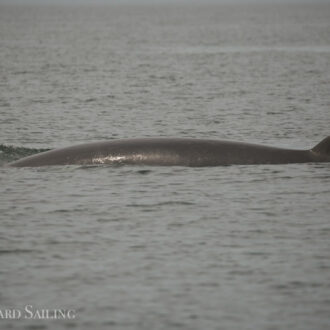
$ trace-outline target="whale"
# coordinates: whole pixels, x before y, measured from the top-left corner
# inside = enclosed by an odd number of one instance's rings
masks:
[[[197,167],[231,165],[281,164],[330,162],[330,135],[311,149],[302,150],[281,148],[249,143],[221,140],[186,138],[149,138],[121,139],[87,143],[47,151],[22,158],[7,165],[14,167],[32,167],[62,165],[95,165],[99,164],[122,165],[145,165],[168,166],[184,166]]]

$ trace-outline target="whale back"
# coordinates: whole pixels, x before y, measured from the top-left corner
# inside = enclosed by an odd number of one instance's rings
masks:
[[[323,140],[311,150],[296,150],[279,148],[253,144],[230,141],[205,140],[186,138],[153,138],[131,139],[114,140],[77,145],[60,149],[56,149],[23,158],[7,165],[16,167],[29,166],[68,165],[74,164],[79,165],[101,164],[128,165],[156,165],[179,166],[191,166],[195,167],[204,166],[234,165],[263,164],[281,164],[296,163],[319,162],[330,162],[330,136]]]

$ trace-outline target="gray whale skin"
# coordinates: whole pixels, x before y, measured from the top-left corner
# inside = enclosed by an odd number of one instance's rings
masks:
[[[124,139],[90,143],[52,150],[26,157],[9,164],[9,166],[20,167],[31,167],[57,165],[72,165],[115,164],[174,166],[190,166],[194,167],[245,164],[279,164],[321,162],[330,162],[330,135],[310,150],[293,150],[239,142],[184,138],[158,138]]]

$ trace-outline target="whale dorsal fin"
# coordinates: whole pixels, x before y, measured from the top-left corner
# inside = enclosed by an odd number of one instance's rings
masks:
[[[328,136],[319,143],[313,148],[312,149],[313,152],[320,154],[330,155],[330,136]]]

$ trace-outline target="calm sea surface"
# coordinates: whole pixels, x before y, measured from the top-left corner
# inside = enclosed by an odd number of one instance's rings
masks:
[[[23,315],[18,319],[0,319],[0,329],[220,329],[330,329],[330,163],[319,164],[239,166],[206,168],[162,167],[61,166],[37,168],[0,168],[0,311],[16,309]],[[40,150],[105,139],[162,136],[226,139],[295,148],[310,148],[330,134],[330,5],[99,6],[0,6],[0,165]],[[38,318],[38,311],[74,310],[74,318],[52,319]],[[27,306],[35,312],[33,320],[24,312]]]

